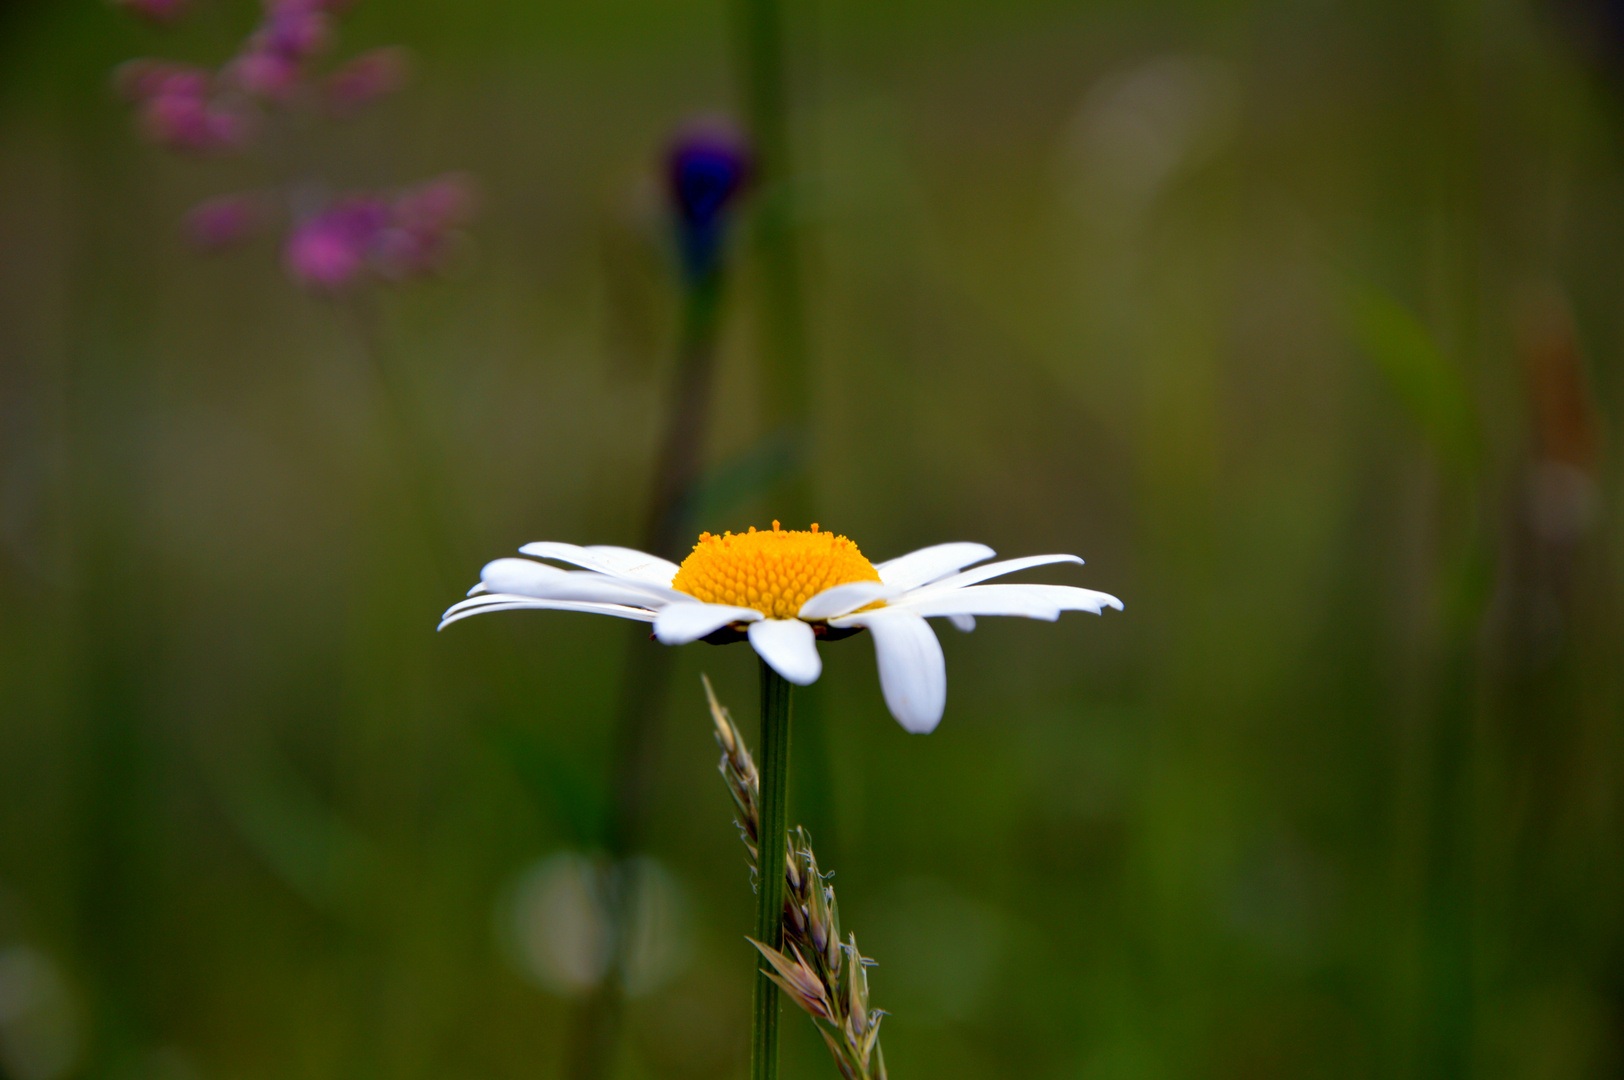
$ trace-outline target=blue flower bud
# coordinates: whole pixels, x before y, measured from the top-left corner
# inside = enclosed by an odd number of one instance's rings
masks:
[[[686,270],[696,278],[706,276],[716,268],[730,206],[749,182],[753,164],[744,138],[730,125],[713,119],[689,125],[674,141],[667,156],[667,176],[673,207],[676,214],[681,252]]]

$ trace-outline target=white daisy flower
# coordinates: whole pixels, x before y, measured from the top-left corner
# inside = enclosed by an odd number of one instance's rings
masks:
[[[1043,555],[986,563],[996,553],[984,544],[963,542],[936,545],[872,565],[850,539],[811,527],[809,531],[782,530],[775,520],[772,530],[702,535],[682,564],[623,547],[534,542],[519,549],[534,559],[502,558],[487,564],[468,598],[445,611],[440,628],[475,614],[520,608],[584,611],[653,623],[654,638],[667,645],[747,639],[764,661],[791,683],[808,686],[821,675],[817,638],[835,639],[866,629],[873,635],[882,693],[892,715],[910,733],[932,732],[942,718],[947,691],[942,648],[925,618],[944,616],[963,632],[974,629],[976,616],[1008,615],[1055,621],[1062,611],[1122,610],[1122,601],[1106,593],[1067,585],[979,583],[1037,565],[1084,562],[1074,555]],[[537,559],[552,560],[580,568],[569,571]]]

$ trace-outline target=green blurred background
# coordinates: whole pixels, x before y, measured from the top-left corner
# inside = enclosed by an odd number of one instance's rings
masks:
[[[949,708],[936,734],[908,737],[884,711],[866,637],[831,645],[792,795],[867,954],[892,1076],[905,1078],[1602,1077],[1624,1072],[1624,906],[1617,442],[1606,431],[1624,406],[1624,167],[1614,12],[1506,1],[822,2],[790,5],[796,195],[811,342],[815,517],[880,560],[940,540],[981,539],[1005,555],[1078,551],[1089,565],[1040,575],[1121,595],[1126,613],[943,628]],[[134,55],[221,63],[255,22],[252,0],[207,0],[167,32],[91,0],[13,0],[0,14],[0,1071],[8,1080],[555,1077],[593,975],[589,868],[606,809],[612,720],[635,626],[566,613],[507,613],[432,631],[484,562],[533,539],[637,543],[678,312],[657,176],[664,141],[688,116],[733,108],[730,10],[668,0],[366,0],[343,20],[341,51],[403,43],[418,59],[414,85],[360,120],[308,134],[311,165],[337,187],[394,185],[453,168],[478,177],[484,206],[452,274],[375,296],[379,347],[400,392],[393,423],[342,307],[289,284],[270,240],[218,258],[188,251],[178,222],[198,199],[256,182],[253,163],[179,160],[139,141],[109,72]],[[640,958],[615,1075],[684,1078],[743,1076],[752,967],[750,889],[697,680],[705,670],[753,738],[756,669],[746,648],[680,649],[660,732]],[[755,267],[742,243],[727,307],[702,527],[739,529],[781,515],[748,479],[771,439],[753,345]],[[834,1075],[808,1023],[787,1022],[787,1077]]]

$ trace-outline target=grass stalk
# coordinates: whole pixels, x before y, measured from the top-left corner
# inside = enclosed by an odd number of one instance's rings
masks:
[[[719,704],[707,678],[703,680],[722,756],[719,767],[735,804],[736,822],[753,864],[759,868],[762,850],[781,852],[781,874],[774,874],[782,893],[774,929],[780,935],[776,943],[766,937],[750,939],[770,967],[759,972],[811,1017],[844,1080],[887,1080],[884,1056],[877,1037],[884,1012],[869,1006],[867,968],[874,962],[860,954],[854,934],[842,942],[835,892],[819,866],[806,831],[799,827],[763,849],[762,805],[762,778],[727,709]]]

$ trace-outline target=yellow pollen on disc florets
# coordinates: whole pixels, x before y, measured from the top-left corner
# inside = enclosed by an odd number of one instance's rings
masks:
[[[672,587],[709,603],[753,608],[774,619],[793,619],[808,598],[832,586],[855,581],[880,581],[879,575],[854,542],[844,536],[823,532],[815,522],[808,531],[782,530],[776,520],[771,531],[758,531],[752,526],[747,533],[702,534],[672,582]]]

